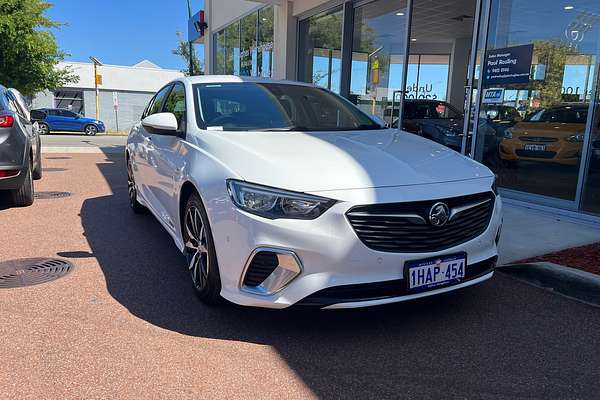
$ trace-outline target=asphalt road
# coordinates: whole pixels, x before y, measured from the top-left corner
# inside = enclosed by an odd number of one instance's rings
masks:
[[[106,135],[89,136],[75,133],[54,133],[50,135],[41,136],[42,146],[46,152],[76,152],[81,153],[85,152],[90,153],[123,153],[127,138],[126,136]]]
[[[491,280],[478,286],[434,298],[369,309],[338,311],[294,310],[274,311],[244,308],[231,305],[214,308],[203,306],[194,296],[183,259],[162,227],[150,216],[132,215],[127,204],[125,164],[121,154],[44,154],[45,176],[37,185],[37,191],[71,191],[71,197],[36,201],[32,207],[21,209],[6,208],[0,211],[0,260],[33,257],[58,257],[72,261],[77,268],[70,274],[54,282],[24,288],[0,289],[0,397],[41,399],[98,398],[162,398],[185,399],[226,398],[326,398],[597,399],[600,380],[600,310],[527,285],[499,273]]]

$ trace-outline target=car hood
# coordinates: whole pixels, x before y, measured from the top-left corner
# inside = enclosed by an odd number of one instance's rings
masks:
[[[82,123],[102,123],[102,121],[91,118],[87,118],[83,117],[85,118],[79,118],[76,120]]]
[[[544,122],[520,122],[511,128],[514,136],[520,137],[521,136],[538,136],[556,138],[558,139],[567,137],[573,134],[582,133],[585,131],[585,124],[577,123]]]
[[[209,147],[209,151],[247,181],[270,186],[305,192],[426,184],[474,179],[493,175],[488,168],[437,143],[403,131],[386,129],[374,131],[323,132],[206,132],[206,141],[203,145]]]

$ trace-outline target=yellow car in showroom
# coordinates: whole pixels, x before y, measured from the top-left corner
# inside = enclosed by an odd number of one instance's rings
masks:
[[[564,105],[540,109],[530,114],[521,122],[506,130],[499,149],[501,159],[506,162],[513,163],[520,160],[550,162],[568,165],[579,165],[589,105],[583,104]]]

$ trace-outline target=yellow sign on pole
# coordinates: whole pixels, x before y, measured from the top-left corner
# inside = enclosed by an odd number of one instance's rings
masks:
[[[97,73],[95,77],[96,79],[96,84],[98,85],[102,85],[102,75],[98,74]]]

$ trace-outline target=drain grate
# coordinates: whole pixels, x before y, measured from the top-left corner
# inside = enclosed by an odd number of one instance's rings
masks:
[[[58,259],[38,258],[29,258],[27,259],[19,259],[0,262],[0,289],[5,288],[13,288],[31,286],[48,282],[58,279],[68,274],[74,268],[73,265],[66,261]]]
[[[35,194],[35,198],[38,199],[50,199],[61,198],[70,197],[71,193],[70,192],[50,191],[43,191],[41,192],[36,192]]]
[[[43,168],[43,172],[60,172],[68,170],[65,168],[56,168],[51,167],[47,168]]]
[[[67,156],[47,156],[44,158],[48,159],[57,160],[64,160],[71,159],[71,157]]]

